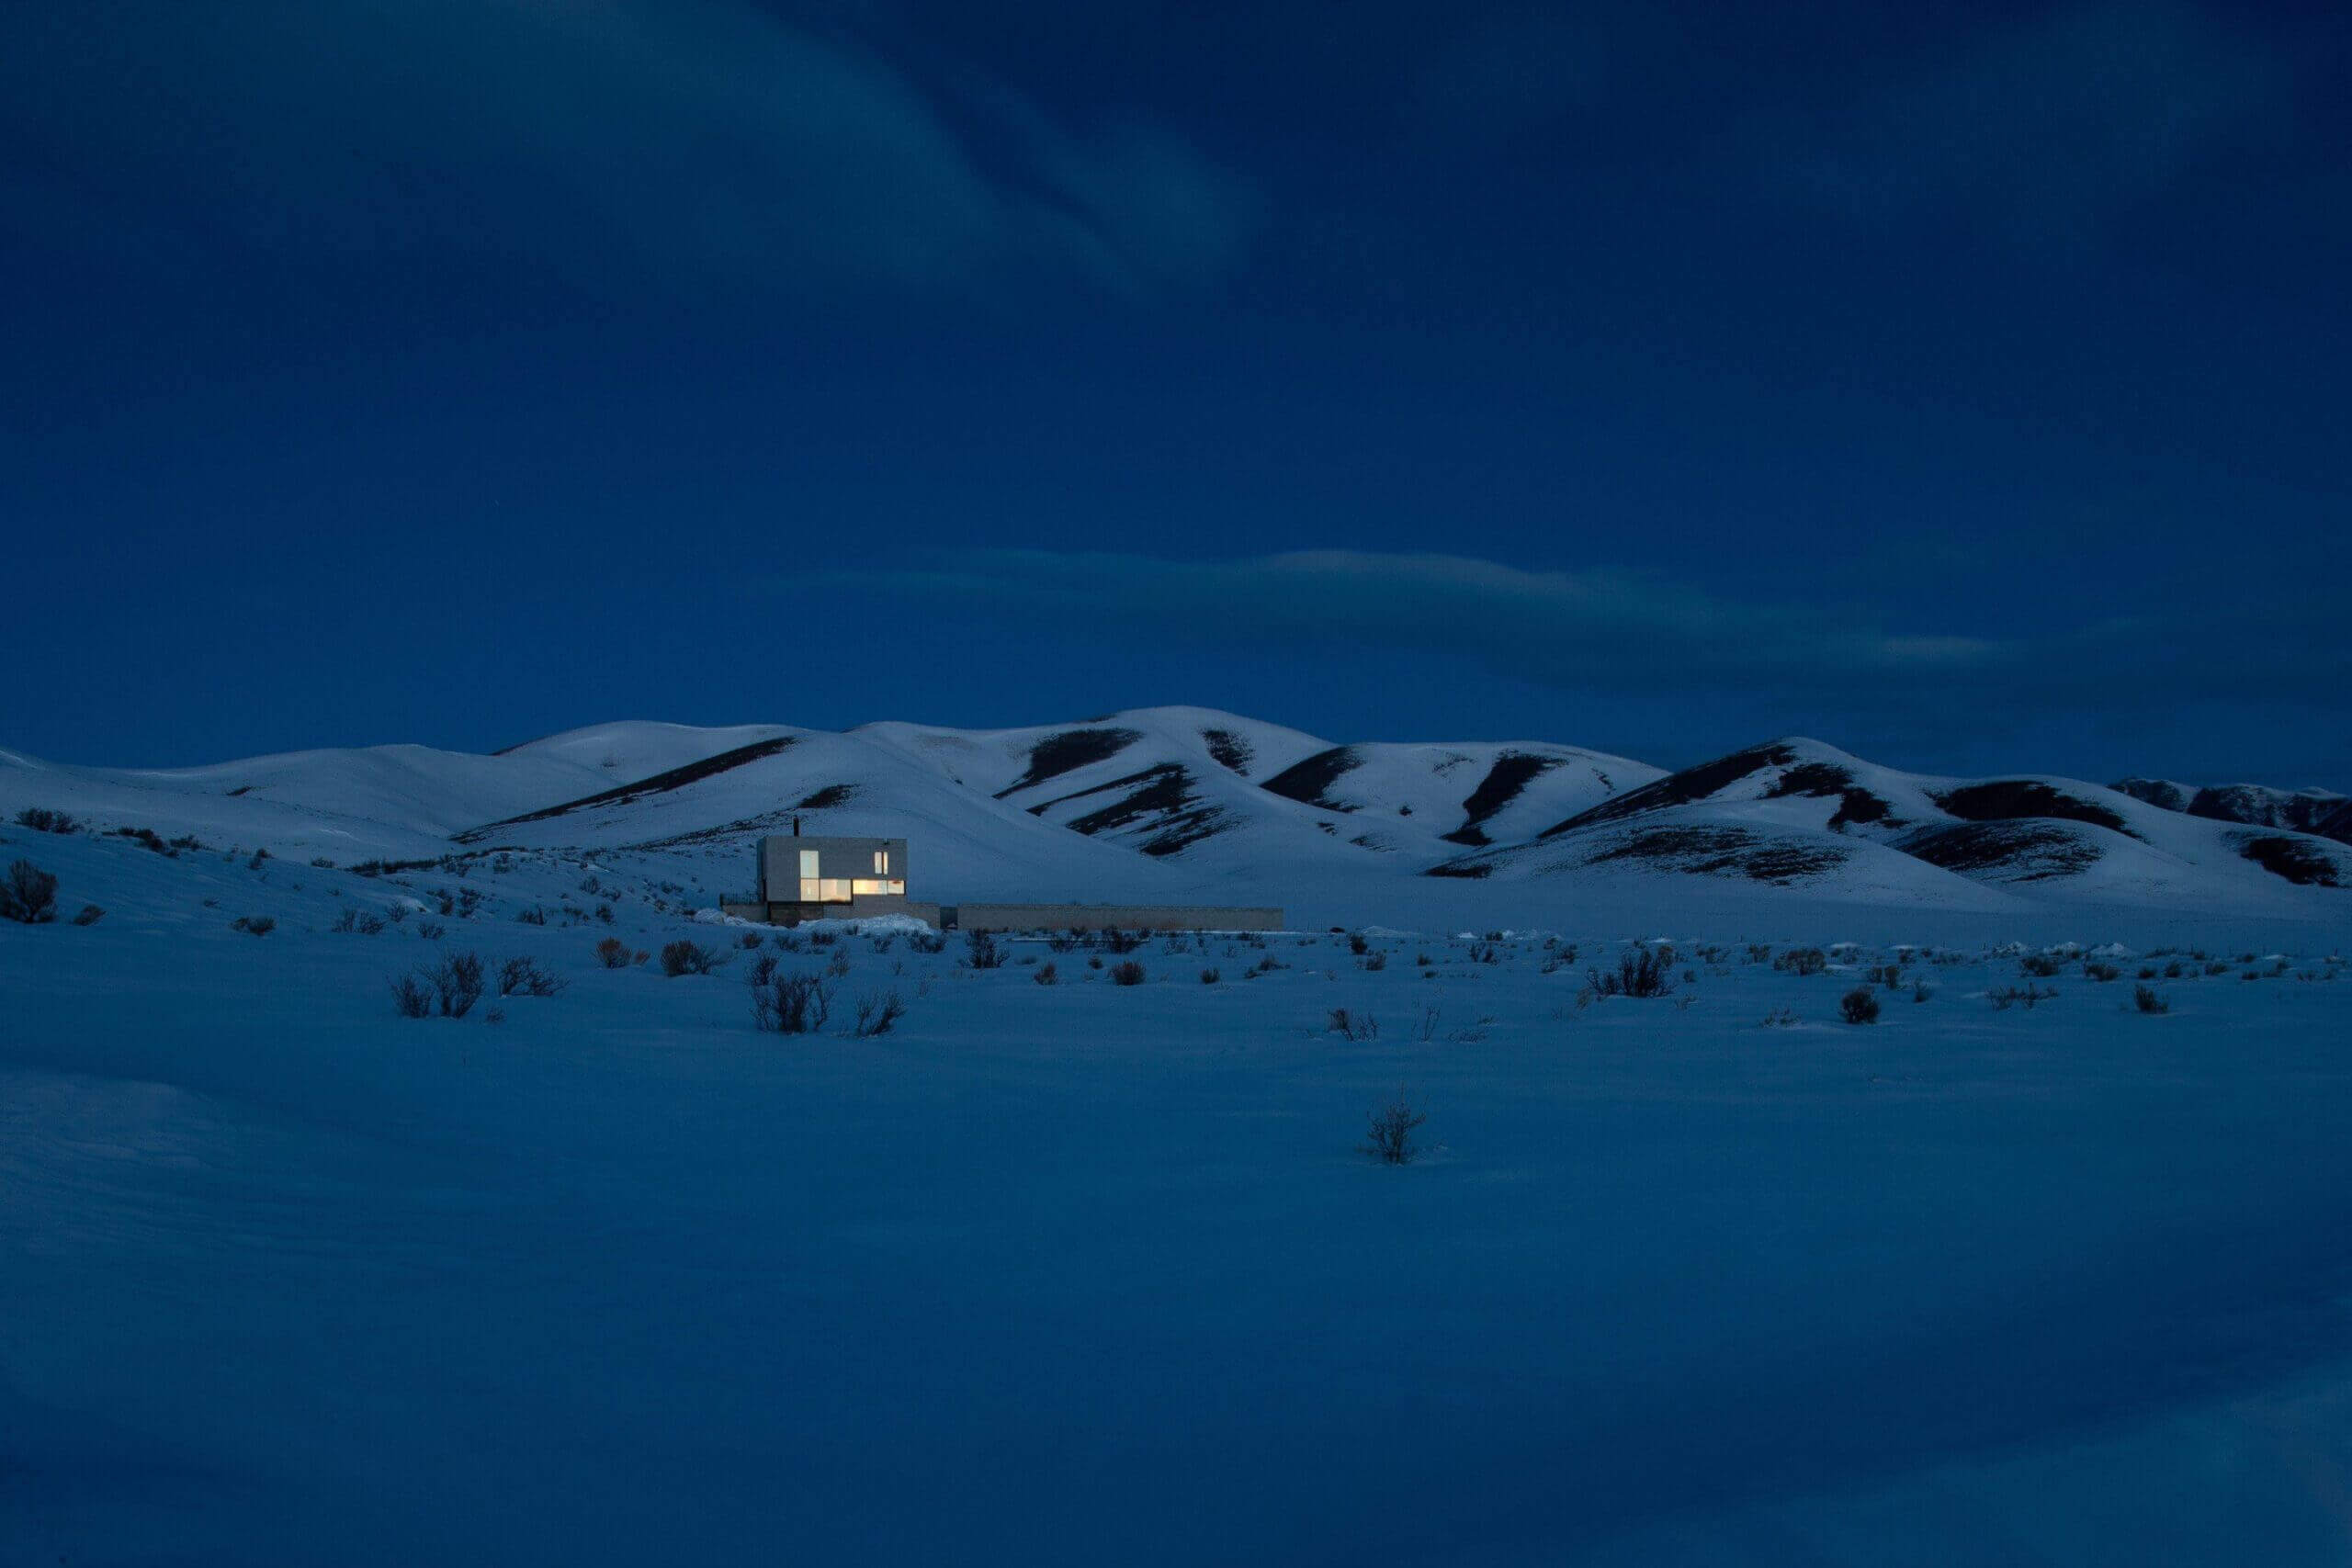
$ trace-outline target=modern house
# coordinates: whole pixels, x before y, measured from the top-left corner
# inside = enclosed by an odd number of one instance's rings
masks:
[[[910,898],[908,840],[898,838],[803,837],[797,834],[761,838],[757,852],[758,884],[751,897],[721,897],[720,911],[733,917],[787,927],[813,919],[910,915],[943,930],[1032,931],[1105,930],[1193,931],[1272,931],[1283,929],[1280,907],[969,903],[947,906]]]
[[[888,838],[803,837],[797,835],[763,837],[758,846],[758,881],[752,909],[724,903],[726,912],[773,923],[792,924],[817,919],[909,914],[937,923],[937,906],[913,906],[907,897],[907,840]]]

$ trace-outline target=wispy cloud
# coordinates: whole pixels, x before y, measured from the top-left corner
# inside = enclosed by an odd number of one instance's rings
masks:
[[[950,103],[900,67],[842,37],[796,26],[745,0],[406,0],[394,6],[260,0],[225,6],[127,0],[105,5],[17,7],[0,26],[0,128],[20,145],[48,149],[85,199],[124,198],[280,254],[472,256],[604,284],[853,280],[921,288],[962,288],[1008,276],[1048,276],[1134,293],[1215,279],[1239,263],[1259,209],[1255,193],[1169,132],[1146,127],[1069,128],[1001,89],[991,96],[1018,127],[973,125],[969,103]]]
[[[1471,656],[1515,678],[1549,685],[1706,686],[1731,690],[1894,681],[1998,669],[2026,656],[2015,643],[1948,633],[1889,633],[1859,615],[1826,617],[1820,611],[1735,604],[1655,578],[1611,570],[1537,571],[1453,555],[1312,550],[1216,561],[1175,561],[1131,555],[994,549],[966,552],[917,570],[832,572],[829,582],[860,591],[1113,626],[1146,625],[1205,642],[1360,642]]]
[[[1960,701],[1978,730],[2032,724],[2057,715],[2159,709],[2181,702],[2259,696],[2339,707],[2352,675],[2352,650],[2335,630],[2338,611],[2320,596],[2038,629],[2030,635],[1983,635],[1946,623],[1932,583],[1906,579],[1880,604],[1804,607],[1737,602],[1651,576],[1612,570],[1539,571],[1455,555],[1317,549],[1200,562],[1122,554],[986,548],[905,570],[832,571],[826,584],[920,607],[1127,632],[1143,627],[1168,648],[1372,646],[1465,659],[1518,682],[1566,691],[1768,696],[1818,714],[1825,724],[1868,715],[1871,725],[1942,726]]]
[[[2018,21],[1996,24],[1951,60],[1894,79],[1804,127],[1765,139],[1770,184],[1862,221],[1961,221],[2021,245],[2074,248],[2090,243],[2111,219],[2155,197],[2208,159],[2260,134],[2291,82],[2290,69],[2259,42],[2192,0],[2075,0]]]

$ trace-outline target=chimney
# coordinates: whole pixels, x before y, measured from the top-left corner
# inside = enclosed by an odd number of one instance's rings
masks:
[[[800,818],[797,814],[792,820],[792,836],[796,838],[800,837]]]

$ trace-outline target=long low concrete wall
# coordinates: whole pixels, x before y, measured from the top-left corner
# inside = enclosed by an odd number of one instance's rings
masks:
[[[1278,907],[1138,906],[1069,904],[993,904],[964,903],[943,909],[943,918],[957,930],[1001,931],[1282,931],[1283,911]]]

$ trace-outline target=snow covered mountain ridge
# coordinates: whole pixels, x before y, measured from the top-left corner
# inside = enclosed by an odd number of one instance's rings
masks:
[[[1159,706],[1061,724],[978,731],[885,721],[836,733],[774,724],[709,728],[637,721],[594,726],[477,755],[401,745],[278,754],[182,770],[82,769],[0,750],[0,823],[29,811],[63,812],[98,828],[255,845],[345,864],[565,849],[693,861],[713,894],[748,873],[750,841],[802,821],[808,832],[906,836],[927,897],[1218,898],[1375,909],[1430,897],[1523,913],[1605,892],[1770,898],[1790,890],[1822,899],[1971,911],[2068,899],[2339,919],[2352,897],[2352,823],[2343,796],[2126,781],[2114,788],[2052,776],[1948,779],[1881,768],[1819,741],[1788,737],[1672,773],[1636,761],[1553,742],[1341,743],[1214,709]]]

